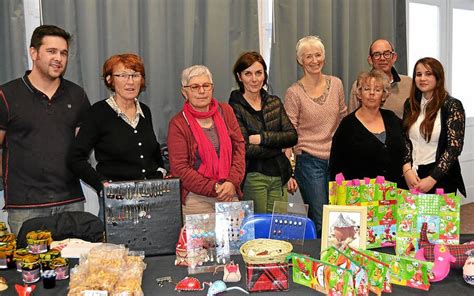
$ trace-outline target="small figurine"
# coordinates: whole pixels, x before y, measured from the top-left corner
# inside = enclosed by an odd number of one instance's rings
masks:
[[[209,285],[210,286],[207,295],[208,296],[212,296],[217,295],[226,291],[234,290],[238,290],[246,294],[250,294],[247,291],[240,287],[235,286],[233,287],[227,287],[224,281],[218,280]]]
[[[15,288],[17,292],[18,296],[30,296],[33,291],[35,290],[36,286],[36,285],[27,286],[29,285],[27,284],[26,284],[23,286],[17,284],[16,283]]]

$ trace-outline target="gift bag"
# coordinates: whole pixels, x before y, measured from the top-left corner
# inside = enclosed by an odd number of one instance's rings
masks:
[[[225,265],[224,268],[224,272],[223,281],[226,282],[239,282],[241,279],[241,275],[239,267],[239,264],[235,264],[232,260],[231,262]]]
[[[403,189],[398,196],[397,225],[396,250],[396,254],[400,256],[409,256],[413,257],[418,248],[419,236],[423,223],[427,223],[427,235],[430,243],[437,244],[446,244],[450,245],[459,244],[460,228],[460,203],[461,198],[453,193],[443,195],[441,190],[436,191],[441,194],[422,194],[415,191],[411,192]]]
[[[250,292],[273,291],[288,291],[288,263],[272,263],[270,264],[247,264],[246,268],[247,274],[247,290]]]
[[[342,174],[338,174],[335,181],[329,183],[330,193],[330,204],[345,205],[354,205],[367,206],[367,238],[366,247],[367,249],[383,247],[395,246],[397,207],[397,200],[398,190],[395,182],[386,181],[384,177],[380,176],[374,179],[365,178],[362,180],[355,179],[346,181]]]

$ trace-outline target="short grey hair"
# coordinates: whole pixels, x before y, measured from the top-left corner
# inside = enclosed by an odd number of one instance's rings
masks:
[[[382,71],[373,69],[374,70],[372,70],[368,72],[362,72],[358,75],[357,80],[357,86],[355,96],[360,100],[361,93],[363,84],[368,83],[374,77],[375,81],[382,84],[384,93],[382,98],[381,107],[382,107],[390,93],[391,85],[388,76],[383,72]]]
[[[192,78],[200,76],[207,75],[211,83],[213,83],[212,75],[210,71],[206,66],[202,65],[193,65],[183,70],[181,76],[181,82],[182,86],[187,86]]]
[[[304,37],[299,40],[296,45],[296,56],[299,63],[301,64],[301,58],[303,53],[303,49],[312,46],[314,46],[318,48],[322,51],[324,57],[325,55],[325,50],[324,46],[320,37],[318,36],[309,35],[309,36]]]

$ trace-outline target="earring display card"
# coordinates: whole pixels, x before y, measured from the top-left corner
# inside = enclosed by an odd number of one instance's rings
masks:
[[[182,223],[180,192],[180,182],[178,178],[168,179],[134,181],[112,182],[104,189],[104,217],[107,242],[119,244],[123,244],[131,250],[144,251],[147,256],[169,254],[175,253],[175,249]]]
[[[269,238],[280,240],[288,240],[294,243],[303,245],[306,227],[308,206],[307,204],[291,203],[276,201],[274,204],[274,208],[270,229]]]
[[[186,222],[187,249],[188,257],[188,274],[194,274],[215,271],[216,266],[230,262],[229,240],[228,238],[227,227],[220,227],[216,228],[216,221],[225,221],[225,220],[222,214],[213,214],[208,214],[186,215]]]
[[[255,238],[254,228],[250,229],[242,229],[242,221],[246,217],[254,214],[253,205],[253,201],[243,201],[241,202],[224,202],[215,204],[216,214],[220,214],[223,219],[222,221],[216,220],[216,229],[223,228],[227,228],[230,252],[231,255],[239,255],[241,245],[247,241]]]

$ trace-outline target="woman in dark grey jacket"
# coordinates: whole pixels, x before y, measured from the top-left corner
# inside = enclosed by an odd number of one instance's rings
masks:
[[[297,142],[297,133],[287,116],[282,103],[277,96],[269,95],[263,88],[267,83],[266,63],[258,52],[245,52],[236,61],[233,71],[235,79],[239,86],[239,90],[234,90],[231,94],[229,103],[233,108],[244,138],[246,142],[246,178],[243,186],[244,200],[254,200],[254,213],[272,212],[274,201],[288,201],[287,189],[292,193],[296,191],[297,185],[295,180],[292,176],[292,169],[289,161],[282,149],[294,146]]]

